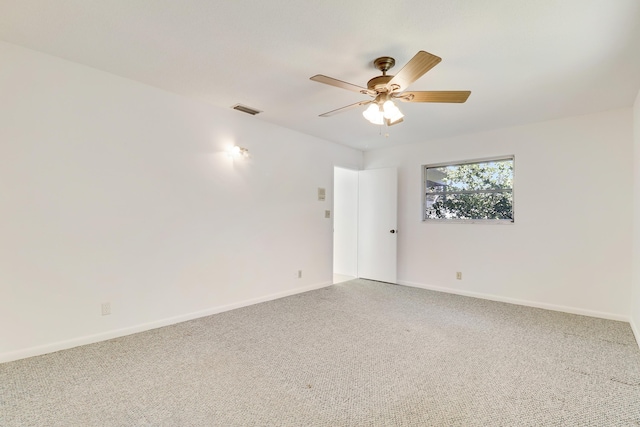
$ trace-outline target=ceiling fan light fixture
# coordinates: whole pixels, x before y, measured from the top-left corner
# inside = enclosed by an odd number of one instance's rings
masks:
[[[393,101],[387,100],[383,105],[383,114],[384,118],[389,120],[391,123],[396,122],[404,117],[399,108],[395,105]]]
[[[381,108],[378,104],[372,103],[363,113],[363,115],[367,120],[373,124],[380,125],[384,124],[384,114]]]
[[[363,116],[370,122],[377,125],[392,125],[402,122],[404,115],[392,100],[399,99],[404,102],[419,103],[433,102],[438,103],[464,103],[472,92],[468,91],[413,91],[407,92],[406,88],[440,62],[442,58],[424,51],[419,51],[396,75],[387,75],[388,70],[395,65],[395,60],[390,57],[381,57],[376,59],[373,64],[383,74],[369,80],[366,87],[359,86],[323,75],[316,75],[310,78],[314,81],[366,95],[374,98],[369,101],[361,101],[321,114],[320,117],[327,117],[365,105],[370,104],[368,108],[363,112]]]
[[[390,123],[395,123],[400,121],[404,116],[404,114],[400,112],[399,108],[397,111],[392,114],[388,117],[384,117],[388,119]]]

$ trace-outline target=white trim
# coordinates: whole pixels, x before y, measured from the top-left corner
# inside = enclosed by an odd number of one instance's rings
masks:
[[[629,322],[630,317],[613,313],[590,310],[567,306],[551,304],[505,297],[489,294],[461,290],[438,286],[434,286],[418,283],[406,281],[398,281],[398,284],[406,286],[431,290],[441,292],[466,296],[483,299],[525,306],[545,309],[549,310],[581,315],[618,321]],[[636,329],[636,338],[640,337],[639,336]]]
[[[490,162],[494,161],[515,160],[515,154],[510,154],[508,155],[491,156],[487,157],[479,158],[460,161],[454,161],[424,164],[423,167],[430,168],[435,168],[445,166],[454,166],[472,164]]]
[[[332,282],[328,281],[260,297],[221,306],[214,307],[199,311],[132,326],[57,342],[4,353],[0,353],[0,363],[8,362],[35,356],[41,355],[107,340],[183,322],[231,310],[260,303],[331,286]]]
[[[632,316],[629,320],[630,325],[632,330],[635,337],[636,342],[640,348],[640,330],[636,324],[635,324]]]
[[[504,219],[456,219],[434,218],[430,218],[426,219],[423,219],[422,222],[427,224],[431,223],[436,224],[476,224],[499,225],[512,225],[516,222],[514,220]]]

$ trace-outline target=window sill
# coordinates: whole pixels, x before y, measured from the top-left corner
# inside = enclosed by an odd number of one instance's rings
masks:
[[[471,219],[423,219],[422,221],[423,223],[438,224],[474,224],[497,225],[513,225],[515,221],[511,220],[485,220],[479,219],[475,220]]]

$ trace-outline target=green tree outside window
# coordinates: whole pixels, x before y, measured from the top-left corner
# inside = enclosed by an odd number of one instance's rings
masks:
[[[426,187],[425,198],[425,219],[489,220],[513,220],[513,180],[514,158],[506,158],[479,162],[432,166],[425,166]]]

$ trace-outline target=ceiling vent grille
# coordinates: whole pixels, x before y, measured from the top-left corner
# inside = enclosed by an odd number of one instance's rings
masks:
[[[237,104],[232,107],[235,110],[243,112],[252,115],[256,115],[262,112],[262,111],[241,104]]]

